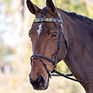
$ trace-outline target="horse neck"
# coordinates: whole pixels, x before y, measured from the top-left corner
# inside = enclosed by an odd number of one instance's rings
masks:
[[[65,16],[63,20],[64,24],[64,29],[66,33],[66,34],[68,33],[67,37],[69,45],[69,48],[66,56],[64,60],[67,65],[75,77],[80,80],[88,82],[93,82],[93,78],[90,77],[93,77],[93,61],[92,63],[93,57],[92,58],[93,52],[93,38],[89,35],[92,35],[84,28],[83,27],[85,26],[80,25],[73,20],[71,19],[67,16],[66,18]],[[89,87],[90,83],[89,85],[83,84],[82,84],[86,91],[89,91]],[[92,92],[88,92],[86,93],[90,93]],[[92,86],[93,88],[93,83]],[[68,21],[65,21],[66,20]]]

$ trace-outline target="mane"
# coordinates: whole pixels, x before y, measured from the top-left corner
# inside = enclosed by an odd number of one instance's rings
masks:
[[[87,24],[92,25],[93,25],[93,19],[91,19],[85,16],[79,15],[73,12],[67,12],[58,8],[57,9],[61,11],[67,15],[72,18],[75,18]]]
[[[69,12],[62,10],[58,8],[57,9],[61,11],[71,18],[71,19],[75,18],[73,19],[77,19],[81,21],[82,22],[86,23],[88,25],[93,25],[93,19],[91,19],[85,16],[79,15],[74,12]],[[44,16],[48,10],[47,7],[44,7],[40,12],[42,13],[42,17],[44,17]]]

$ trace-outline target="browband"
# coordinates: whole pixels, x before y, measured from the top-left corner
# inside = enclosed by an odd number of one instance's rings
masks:
[[[32,21],[34,22],[57,22],[62,23],[62,21],[54,18],[37,18]]]

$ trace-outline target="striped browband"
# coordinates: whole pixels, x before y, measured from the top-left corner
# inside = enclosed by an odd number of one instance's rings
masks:
[[[62,21],[54,18],[37,18],[32,21],[34,22],[57,22],[62,23]]]

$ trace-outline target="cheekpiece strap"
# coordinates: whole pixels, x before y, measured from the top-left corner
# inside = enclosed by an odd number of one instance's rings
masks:
[[[62,21],[54,18],[36,18],[38,19],[34,19],[33,22],[55,22],[62,23]]]

